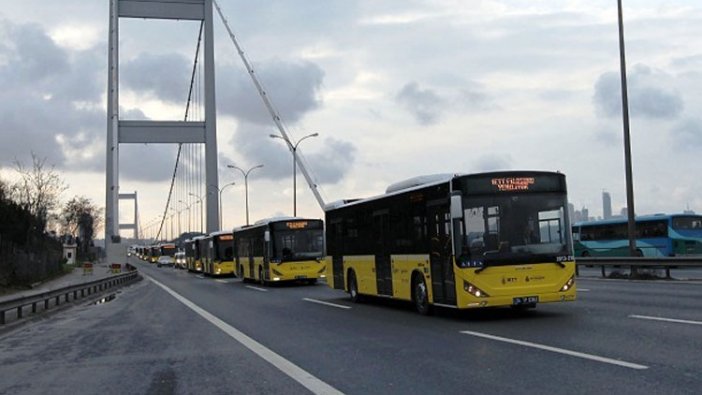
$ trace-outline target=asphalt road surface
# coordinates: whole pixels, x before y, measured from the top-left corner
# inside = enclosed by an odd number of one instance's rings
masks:
[[[525,313],[506,309],[471,311],[438,310],[432,318],[418,315],[408,304],[379,299],[353,305],[345,294],[321,284],[263,287],[233,278],[213,279],[170,268],[160,268],[133,260],[146,279],[121,291],[114,300],[100,305],[84,304],[0,335],[0,394],[68,393],[145,394],[308,393],[389,394],[528,393],[623,393],[699,394],[702,390],[702,283],[578,279],[579,299],[573,303],[542,305]]]

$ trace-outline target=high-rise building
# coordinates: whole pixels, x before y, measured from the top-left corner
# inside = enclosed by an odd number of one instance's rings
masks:
[[[603,210],[603,216],[604,220],[612,218],[612,208],[611,197],[609,193],[605,191],[602,192]]]

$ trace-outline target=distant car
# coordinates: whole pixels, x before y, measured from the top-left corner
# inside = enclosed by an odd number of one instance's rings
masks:
[[[185,269],[187,268],[185,252],[177,252],[175,255],[175,266],[176,268]]]
[[[174,265],[174,261],[173,257],[163,255],[165,256],[160,256],[157,261],[157,267],[168,266],[172,267]]]

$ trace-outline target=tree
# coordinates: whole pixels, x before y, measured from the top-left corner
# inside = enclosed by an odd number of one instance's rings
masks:
[[[80,241],[79,250],[84,253],[87,252],[94,235],[98,232],[101,225],[102,213],[102,209],[95,205],[90,198],[82,196],[75,196],[65,204],[61,215],[64,234],[69,234],[76,238]]]
[[[26,209],[37,218],[38,222],[36,225],[37,229],[43,231],[46,225],[49,214],[57,208],[58,209],[60,196],[68,187],[60,176],[55,170],[53,166],[47,167],[46,162],[46,158],[40,159],[36,154],[32,152],[32,168],[25,167],[19,160],[15,160],[15,169],[19,175],[19,180],[15,182],[12,188],[13,200]]]

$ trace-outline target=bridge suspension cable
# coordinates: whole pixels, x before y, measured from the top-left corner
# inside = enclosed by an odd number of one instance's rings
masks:
[[[281,135],[292,152],[292,148],[293,144],[278,112],[274,107],[262,84],[255,73],[253,67],[246,57],[242,48],[235,36],[217,1],[213,0],[214,5],[227,31],[232,42],[235,46],[240,57],[259,94]],[[309,171],[305,160],[303,160],[300,151],[295,157],[296,161],[319,205],[324,211],[325,205],[324,200],[320,193],[319,186],[315,181]]]
[[[186,105],[184,120],[188,122],[191,108],[191,103],[194,102],[195,113],[199,104],[199,83],[196,87],[196,80],[199,80],[199,60],[204,24],[204,20],[200,26],[195,55]],[[173,195],[174,187],[177,178],[181,155],[183,151],[183,143],[179,143],[176,159],[167,199],[157,234],[156,235],[156,240],[160,239],[161,234],[164,229],[164,224],[167,218]],[[202,151],[199,143],[198,145],[198,151]],[[201,183],[200,178],[197,183]],[[192,146],[195,144],[187,144]]]

